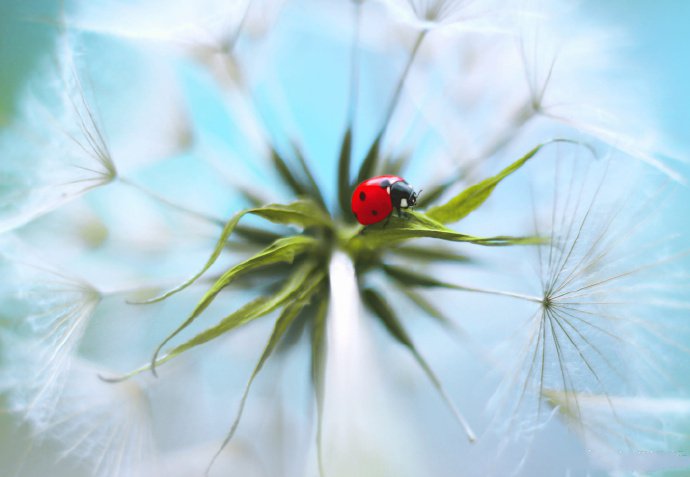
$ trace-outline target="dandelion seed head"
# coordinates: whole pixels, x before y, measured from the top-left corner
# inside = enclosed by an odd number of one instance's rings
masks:
[[[65,277],[55,272],[38,267],[19,263],[5,262],[7,288],[16,291],[12,297],[11,309],[16,313],[7,330],[9,346],[4,351],[5,359],[13,365],[3,372],[3,389],[14,389],[11,397],[12,407],[25,415],[27,419],[39,426],[50,420],[66,384],[66,376],[72,366],[73,358],[87,324],[100,300],[100,294],[88,284]]]
[[[450,28],[462,31],[495,32],[504,30],[507,26],[506,20],[517,12],[518,3],[465,0],[380,0],[391,12],[398,19],[420,30],[428,30]]]
[[[660,295],[686,296],[687,280],[683,274],[684,253],[670,253],[672,239],[654,236],[663,226],[662,206],[668,186],[651,186],[649,172],[637,174],[626,169],[630,164],[615,157],[594,160],[590,158],[572,161],[559,160],[550,166],[551,174],[542,175],[544,182],[533,191],[535,208],[540,209],[538,198],[551,194],[552,198],[542,216],[537,213],[536,232],[549,237],[549,245],[539,248],[534,269],[537,274],[540,303],[522,323],[519,357],[509,369],[502,393],[508,393],[512,415],[502,424],[530,438],[536,430],[529,423],[547,421],[555,411],[579,436],[590,435],[585,444],[604,454],[612,451],[606,428],[616,428],[618,446],[631,431],[623,431],[638,418],[631,418],[618,406],[626,397],[657,396],[677,387],[672,376],[679,372],[677,357],[688,352],[681,344],[685,338],[669,339],[683,328],[685,319],[673,308],[685,300],[659,300]],[[613,189],[607,185],[626,176],[633,186]],[[599,409],[593,412],[587,396],[598,396]],[[621,197],[619,190],[630,191]]]
[[[151,411],[146,391],[139,383],[131,382],[119,387],[113,387],[93,377],[99,371],[94,366],[82,361],[76,361],[68,374],[67,383],[50,419],[35,430],[37,439],[55,440],[64,446],[63,455],[79,462],[90,471],[90,475],[101,477],[113,477],[127,475],[137,476],[150,475],[145,472],[146,468],[155,457],[151,424]]]
[[[132,3],[109,2],[96,8],[88,2],[78,2],[73,18],[68,18],[67,25],[85,31],[89,31],[141,41],[168,42],[184,47],[195,46],[218,47],[220,38],[237,28],[248,1],[244,0],[225,2],[211,0],[189,4],[182,3],[168,4],[156,0]]]

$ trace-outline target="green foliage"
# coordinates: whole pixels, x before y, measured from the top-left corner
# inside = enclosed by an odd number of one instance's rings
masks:
[[[361,233],[351,238],[348,244],[348,248],[357,251],[361,249],[379,249],[394,243],[417,238],[432,238],[449,241],[470,243],[487,246],[501,246],[523,244],[531,244],[542,243],[540,239],[533,237],[515,237],[507,236],[485,237],[477,237],[456,232],[446,227],[437,221],[420,212],[411,211],[406,213],[405,218],[391,217],[388,223],[379,223],[368,227]]]
[[[290,169],[285,160],[274,147],[271,151],[271,159],[274,166],[280,177],[287,186],[298,196],[307,196],[307,189],[305,185],[300,182]]]
[[[350,198],[352,193],[350,179],[350,169],[352,150],[352,132],[349,126],[343,138],[338,163],[338,199],[341,211],[343,215],[346,219],[351,221]]]
[[[489,197],[499,183],[523,166],[528,160],[535,156],[540,149],[551,142],[547,142],[537,146],[496,175],[486,179],[464,190],[446,203],[442,205],[433,207],[427,211],[427,215],[431,218],[441,223],[448,223],[457,222],[471,213],[484,203]]]
[[[472,263],[473,259],[467,255],[448,248],[438,246],[430,247],[410,245],[397,246],[388,250],[393,254],[399,257],[424,263],[429,262],[444,262],[467,263]]]
[[[235,433],[239,424],[250,389],[256,377],[259,373],[285,333],[303,308],[308,305],[312,297],[323,283],[326,274],[317,271],[310,275],[306,276],[304,280],[299,280],[301,285],[292,302],[286,305],[275,323],[273,331],[247,383],[241,399],[238,411],[229,431],[227,435],[213,459],[219,456],[221,452],[231,440]],[[228,330],[221,330],[219,334],[225,333]]]
[[[379,158],[380,147],[383,136],[383,131],[379,132],[379,133],[370,147],[360,167],[357,177],[356,183],[360,183],[375,174]]]
[[[307,184],[308,196],[312,198],[316,202],[325,210],[326,208],[325,202],[321,191],[307,162],[307,160],[301,148],[297,145],[293,144],[294,152],[302,171],[306,178]]]
[[[464,332],[435,306],[419,293],[399,282],[397,282],[396,287],[412,302],[417,306],[419,310],[445,327],[451,329],[457,333],[464,334]]]
[[[501,246],[544,243],[541,238],[504,236],[478,237],[461,233],[446,227],[444,223],[458,221],[482,205],[501,181],[516,171],[538,152],[543,143],[496,175],[467,189],[444,205],[432,208],[428,213],[409,211],[403,217],[391,216],[386,221],[365,228],[334,222],[326,211],[321,193],[301,151],[295,147],[295,153],[302,173],[295,173],[276,150],[272,148],[272,160],[282,180],[295,194],[304,198],[289,204],[271,204],[240,211],[225,223],[211,255],[202,268],[191,278],[175,288],[144,303],[157,302],[183,290],[199,279],[218,259],[224,249],[238,244],[229,240],[233,233],[255,244],[266,245],[262,250],[227,270],[212,284],[185,320],[157,346],[149,364],[112,381],[128,378],[145,370],[155,371],[156,367],[191,349],[213,340],[245,324],[280,309],[273,331],[247,383],[230,429],[214,460],[233,437],[237,429],[253,382],[279,344],[287,344],[286,335],[306,307],[316,298],[315,313],[307,318],[311,328],[311,373],[317,412],[317,429],[316,436],[319,471],[323,475],[322,443],[321,439],[324,407],[326,352],[326,321],[329,303],[328,276],[329,255],[335,247],[342,247],[353,259],[361,281],[369,271],[381,270],[404,295],[422,312],[449,328],[455,328],[451,321],[414,289],[418,287],[440,287],[458,290],[512,296],[518,295],[471,288],[444,282],[415,269],[384,263],[383,258],[393,256],[398,260],[411,260],[419,264],[434,262],[468,263],[471,258],[448,247],[426,247],[400,243],[419,238],[426,238],[488,246]],[[262,270],[281,280],[278,289],[246,303],[211,326],[160,355],[165,346],[199,317],[223,290],[245,275]],[[362,293],[365,305],[381,322],[397,342],[407,349],[465,430],[470,441],[474,440],[474,433],[446,393],[439,379],[420,353],[392,307],[378,291],[367,287]],[[343,138],[339,160],[338,201],[345,223],[350,217],[350,164],[352,153],[352,130],[349,126]],[[260,227],[239,225],[240,220],[249,213],[276,224],[302,228],[301,234],[284,236]],[[380,134],[372,145],[358,173],[358,180],[368,177],[378,165],[381,138]],[[281,264],[291,264],[300,257],[294,269],[274,269]],[[394,164],[405,164],[403,158]]]
[[[307,236],[299,235],[280,239],[256,255],[240,263],[224,273],[203,296],[187,319],[160,344],[154,354],[152,361],[152,370],[155,370],[155,364],[160,351],[170,340],[187,327],[208,307],[222,289],[228,286],[238,275],[252,270],[256,268],[280,262],[292,263],[295,257],[317,246],[317,240]],[[209,340],[219,335],[211,333]],[[229,323],[234,322],[230,319]]]
[[[330,225],[330,221],[325,213],[315,204],[309,200],[300,200],[287,205],[277,204],[270,204],[262,207],[241,211],[235,214],[225,225],[210,257],[201,269],[192,277],[178,286],[158,296],[138,303],[145,304],[159,302],[185,289],[196,281],[215,263],[225,247],[228,240],[237,227],[239,222],[245,215],[250,214],[256,215],[275,223],[287,225],[296,225],[306,228],[318,225]],[[258,231],[254,229],[244,228],[241,233],[257,236]],[[267,232],[261,231],[262,239],[266,237]]]
[[[491,195],[498,184],[504,179],[522,167],[541,150],[544,146],[555,143],[561,142],[579,144],[579,143],[565,139],[554,139],[554,140],[543,143],[533,148],[526,154],[494,176],[488,178],[464,190],[444,204],[431,208],[427,211],[427,215],[431,218],[444,224],[460,221],[481,206]]]
[[[465,419],[449,398],[441,382],[427,362],[419,352],[409,335],[391,307],[383,297],[376,291],[372,289],[365,289],[363,292],[363,298],[366,305],[380,320],[389,332],[397,341],[408,349],[420,367],[427,376],[439,394],[446,403],[454,416],[463,427],[470,442],[476,440],[476,436]]]

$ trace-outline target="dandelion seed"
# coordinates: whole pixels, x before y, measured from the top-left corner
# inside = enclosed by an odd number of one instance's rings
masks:
[[[642,469],[649,472],[658,471],[669,471],[686,468],[688,461],[684,453],[687,448],[690,438],[685,430],[690,419],[690,402],[686,399],[633,396],[603,395],[579,393],[575,398],[566,396],[563,392],[546,389],[544,395],[550,405],[556,408],[558,412],[592,451],[592,458],[602,467],[622,472],[638,471]],[[611,407],[616,408],[617,420],[611,420]],[[577,410],[573,407],[577,401]]]
[[[468,0],[380,0],[391,12],[398,19],[420,30],[453,29],[468,31],[496,32],[505,30],[509,16],[518,12],[517,3]]]
[[[155,454],[152,441],[151,412],[146,391],[140,384],[132,382],[120,387],[114,387],[93,379],[94,373],[104,372],[85,362],[75,361],[66,376],[64,390],[48,420],[35,428],[33,437],[38,441],[55,441],[62,444],[61,459],[69,458],[80,462],[82,467],[89,469],[89,475],[100,477],[137,476],[151,475],[146,468],[155,468]]]
[[[65,277],[56,272],[40,267],[12,261],[3,255],[3,264],[6,269],[4,280],[6,289],[16,291],[14,308],[22,309],[20,316],[15,316],[5,339],[9,344],[4,351],[6,361],[15,364],[3,373],[3,388],[13,390],[11,399],[12,407],[25,415],[28,420],[40,427],[51,419],[66,383],[66,377],[72,365],[73,356],[88,323],[100,299],[100,294],[88,284]]]
[[[659,202],[659,193],[655,194],[632,210],[624,210],[631,198],[613,200],[606,190],[607,173],[592,181],[593,172],[578,179],[571,171],[579,166],[558,165],[553,182],[555,193],[549,219],[551,244],[548,249],[539,251],[538,263],[541,279],[541,304],[526,325],[525,344],[512,379],[519,389],[513,408],[517,413],[530,403],[538,403],[536,411],[543,415],[542,399],[555,399],[572,424],[589,422],[588,409],[579,402],[582,395],[597,394],[601,402],[608,402],[609,425],[619,427],[620,418],[615,399],[608,399],[609,395],[656,393],[671,374],[664,371],[661,358],[652,352],[661,339],[665,346],[671,346],[682,355],[688,351],[671,337],[674,329],[682,328],[682,319],[665,302],[657,300],[657,293],[671,284],[675,274],[667,273],[683,255],[670,255],[655,249],[660,242],[645,243],[637,239],[653,221],[654,211],[650,204]],[[687,287],[687,276],[678,285]]]
[[[668,150],[658,149],[662,143],[656,132],[645,127],[642,119],[653,106],[639,102],[625,101],[633,91],[641,89],[639,74],[629,71],[611,56],[615,43],[620,41],[612,32],[590,27],[590,32],[575,39],[570,34],[567,26],[545,21],[545,16],[523,15],[519,47],[532,106],[535,113],[568,125],[647,163],[658,169],[677,181],[682,181],[681,175],[665,160],[673,155]],[[574,79],[577,75],[587,71],[600,75],[616,75],[627,79],[613,82],[598,81],[596,88],[587,86],[585,91]],[[632,92],[619,95],[607,89],[614,84],[619,91],[626,90]]]
[[[94,32],[141,41],[168,42],[183,47],[202,47],[220,49],[222,37],[230,36],[238,27],[243,14],[251,0],[244,0],[232,2],[220,2],[216,0],[210,0],[193,4],[176,3],[163,8],[162,3],[157,1],[146,1],[135,4],[122,4],[114,2],[94,8],[86,1],[77,11],[76,18],[67,20],[68,26],[84,31]]]
[[[85,97],[82,85],[74,70],[70,51],[66,50],[63,64],[59,64],[58,76],[62,82],[51,86],[41,94],[49,95],[49,100],[29,94],[23,104],[25,108],[22,120],[0,136],[0,141],[5,141],[6,156],[0,168],[3,186],[0,190],[0,233],[18,227],[90,190],[109,183],[118,175],[104,136],[96,121],[95,116]],[[37,157],[42,166],[33,168],[27,173],[25,166],[28,157]],[[37,128],[37,124],[49,124],[54,127],[46,131]],[[20,146],[14,140],[15,134],[26,140]]]

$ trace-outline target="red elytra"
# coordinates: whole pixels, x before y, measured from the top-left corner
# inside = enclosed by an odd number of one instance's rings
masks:
[[[361,183],[355,188],[351,201],[351,205],[353,213],[360,224],[365,225],[371,225],[383,221],[392,213],[394,206],[391,196],[391,185],[397,182],[406,182],[401,177],[390,175],[384,175],[371,178]]]

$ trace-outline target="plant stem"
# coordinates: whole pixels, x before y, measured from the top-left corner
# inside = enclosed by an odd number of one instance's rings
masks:
[[[361,2],[357,1],[355,4],[355,20],[353,41],[351,46],[350,59],[351,66],[350,71],[350,88],[348,106],[347,126],[351,129],[354,127],[359,93],[359,65],[358,56],[360,39],[361,23]]]
[[[422,43],[426,36],[427,30],[422,30],[418,35],[413,46],[402,74],[399,80],[385,116],[383,124],[378,136],[381,138],[384,136],[399,102],[403,87]]]

